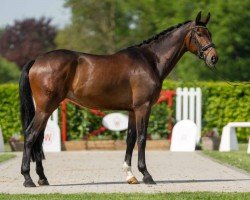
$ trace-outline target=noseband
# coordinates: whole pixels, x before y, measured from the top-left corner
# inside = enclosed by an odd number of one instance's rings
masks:
[[[209,43],[206,45],[202,47],[195,36],[193,35],[196,33],[195,29],[197,28],[201,28],[209,30],[204,26],[197,26],[190,28],[191,32],[192,30],[190,40],[194,39],[194,42],[196,46],[198,52],[197,55],[200,59],[206,59],[206,56],[209,52],[206,54],[204,54],[205,51],[212,47],[215,48],[215,47],[214,43]]]

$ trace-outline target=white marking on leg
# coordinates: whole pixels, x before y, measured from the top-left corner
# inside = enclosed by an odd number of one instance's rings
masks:
[[[127,181],[134,177],[133,172],[132,174],[131,166],[128,166],[128,165],[125,161],[123,165],[123,170],[125,171],[126,175],[126,181]]]

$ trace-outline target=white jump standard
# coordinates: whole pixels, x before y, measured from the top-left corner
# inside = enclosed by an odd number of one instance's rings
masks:
[[[240,127],[250,127],[250,122],[231,122],[224,126],[223,128],[221,140],[219,151],[224,152],[228,152],[234,150],[238,150],[238,143],[235,128]]]

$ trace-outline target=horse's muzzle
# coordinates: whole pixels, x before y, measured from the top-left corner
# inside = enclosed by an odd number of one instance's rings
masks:
[[[216,51],[213,47],[207,54],[205,58],[205,60],[206,64],[210,67],[214,67],[218,61],[218,56]]]

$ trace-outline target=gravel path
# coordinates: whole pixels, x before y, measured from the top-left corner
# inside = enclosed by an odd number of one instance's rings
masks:
[[[147,157],[148,168],[158,185],[151,186],[142,183],[138,185],[128,185],[125,181],[125,175],[122,169],[124,155],[124,151],[82,151],[79,152],[46,153],[46,160],[44,161],[45,173],[51,185],[42,187],[30,188],[25,188],[22,186],[23,178],[20,173],[21,153],[18,153],[16,158],[6,162],[0,165],[0,193],[28,193],[32,194],[43,193],[70,193],[93,192],[105,193],[116,192],[144,192],[148,193],[161,192],[202,191],[241,192],[250,192],[250,174],[242,172],[233,168],[225,166],[215,162],[210,159],[203,156],[199,153],[174,153],[167,151],[146,151]],[[142,176],[137,169],[137,154],[135,151],[134,155],[132,168],[138,180],[142,180]],[[31,163],[31,174],[35,182],[37,180],[34,163]]]

